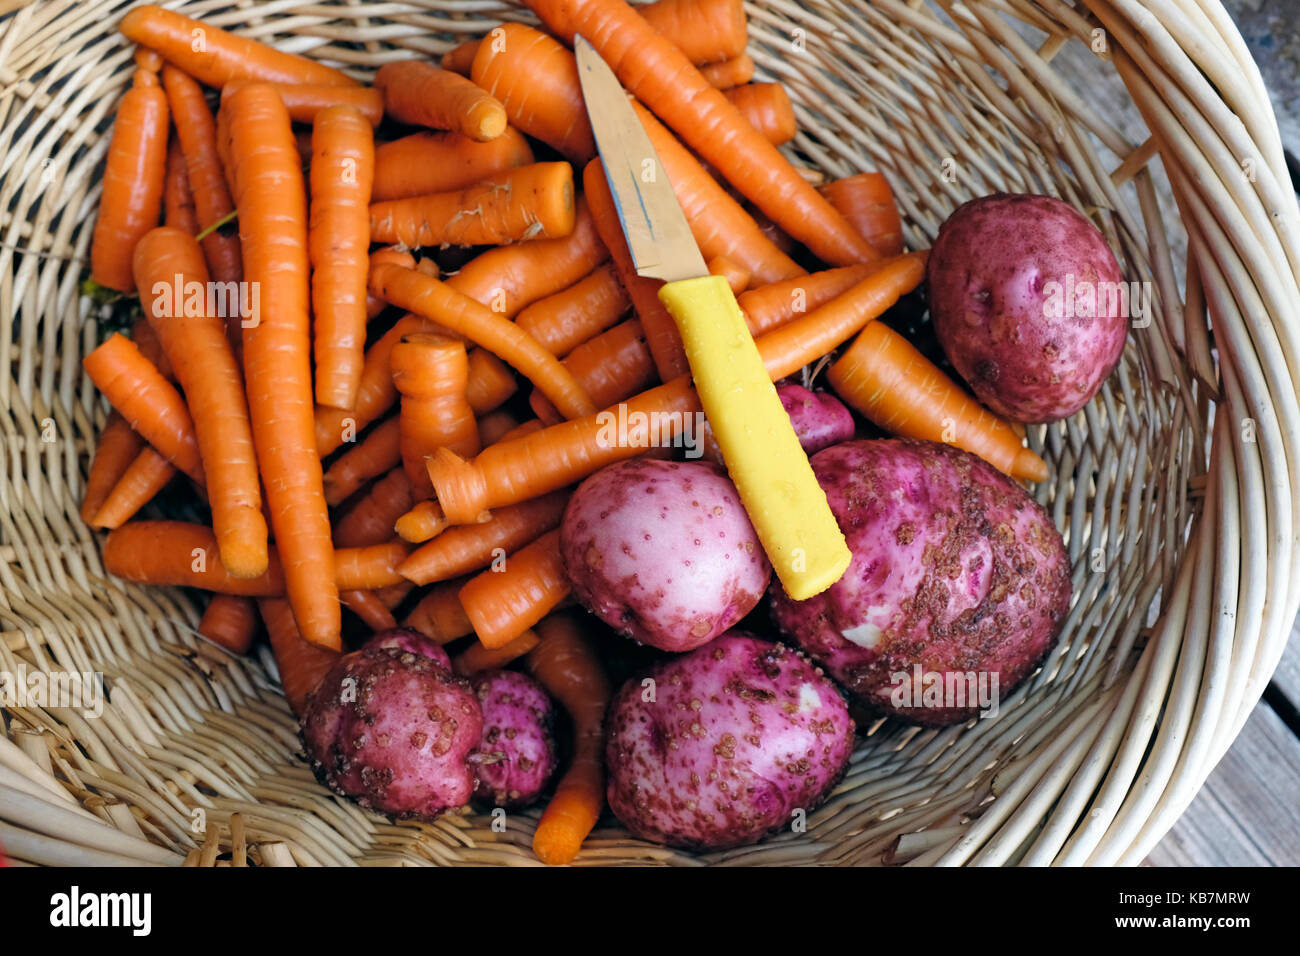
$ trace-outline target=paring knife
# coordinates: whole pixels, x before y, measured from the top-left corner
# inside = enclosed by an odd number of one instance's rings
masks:
[[[726,278],[710,274],[671,185],[644,130],[615,74],[588,41],[575,35],[574,44],[579,76],[595,140],[637,274],[666,281],[658,295],[679,329],[702,406],[750,520],[783,586],[794,600],[804,600],[826,589],[843,575],[852,556],[774,388]]]

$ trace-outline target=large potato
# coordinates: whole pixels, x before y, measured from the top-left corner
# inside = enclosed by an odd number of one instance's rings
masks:
[[[773,615],[780,630],[794,639],[836,679],[873,710],[937,726],[962,720],[982,711],[991,714],[1000,699],[1041,661],[1061,629],[1071,594],[1070,569],[1062,539],[1045,512],[1021,488],[976,456],[943,444],[910,440],[846,442],[818,453],[810,461],[854,555],[848,571],[832,588],[804,602],[792,601],[776,583],[772,590]]]
[[[1132,297],[1111,249],[1094,225],[1066,203],[1048,196],[994,195],[970,201],[957,209],[941,227],[927,263],[927,279],[931,312],[937,336],[955,368],[990,409],[1014,421],[1032,423],[1057,421],[1076,413],[1095,395],[1120,359],[1127,335],[1129,317],[1149,304],[1149,298]]]

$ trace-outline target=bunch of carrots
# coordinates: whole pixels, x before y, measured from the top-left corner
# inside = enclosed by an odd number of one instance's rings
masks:
[[[874,320],[922,281],[925,253],[904,252],[899,215],[884,177],[867,172],[818,187],[776,147],[796,136],[793,108],[779,83],[753,83],[741,0],[665,0],[634,8],[618,0],[526,0],[550,32],[511,22],[450,50],[438,66],[415,59],[387,63],[366,87],[351,75],[152,5],[131,9],[119,28],[136,45],[135,72],[116,115],[92,249],[92,281],[138,300],[144,318],[87,354],[83,368],[112,406],[90,466],[80,513],[91,526],[109,530],[104,557],[109,572],[140,583],[196,587],[212,593],[198,630],[233,653],[245,653],[264,626],[295,712],[344,649],[342,607],[372,628],[413,625],[443,644],[466,639],[456,665],[466,671],[523,658],[575,716],[579,755],[540,821],[535,848],[547,863],[572,860],[601,811],[599,716],[609,691],[596,654],[559,610],[570,599],[556,532],[571,487],[607,463],[647,452],[634,435],[625,447],[602,442],[597,412],[620,403],[651,414],[700,410],[676,328],[657,298],[658,281],[636,276],[594,145],[569,42],[579,32],[595,45],[627,86],[711,270],[731,282],[772,380],[788,376],[851,342],[829,377],[842,398],[894,434],[950,441],[1027,480],[1046,473],[1014,428],[982,409],[899,336]],[[135,517],[172,480],[186,481],[211,512],[211,526]],[[444,246],[481,247],[455,274],[441,275],[434,252]]]

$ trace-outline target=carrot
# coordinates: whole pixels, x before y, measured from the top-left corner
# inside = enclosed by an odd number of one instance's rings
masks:
[[[320,462],[315,446],[310,361],[309,304],[305,189],[287,112],[272,88],[251,85],[235,92],[223,107],[231,110],[232,155],[236,161],[236,198],[246,277],[260,289],[261,315],[258,324],[244,329],[244,361],[254,439],[276,539],[288,566],[288,596],[304,638],[332,650],[341,647],[339,605],[332,570],[332,544]]]
[[[596,149],[573,55],[553,38],[531,27],[516,23],[506,23],[492,29],[478,46],[471,68],[472,80],[502,103],[511,125],[556,149],[572,162],[584,164],[595,155]]]
[[[372,429],[363,439],[333,462],[323,475],[323,485],[327,504],[337,506],[357,491],[368,481],[401,464],[400,437],[400,426],[398,417],[394,416]]]
[[[541,861],[555,866],[572,862],[598,819],[605,799],[603,718],[611,696],[610,685],[590,640],[582,633],[572,614],[559,614],[544,619],[536,629],[541,642],[527,657],[530,671],[570,714],[573,729],[572,760],[539,820],[533,842],[534,851]]]
[[[609,253],[598,235],[590,211],[584,198],[578,197],[573,231],[563,238],[539,240],[488,250],[472,260],[446,281],[451,287],[507,317],[512,317],[529,304],[577,282],[609,257]]]
[[[612,264],[604,264],[574,285],[534,303],[520,312],[515,323],[554,355],[565,356],[576,347],[614,325],[630,306],[630,301]]]
[[[390,612],[398,607],[415,587],[412,582],[404,580],[398,584],[385,588],[375,589],[373,592]]]
[[[882,323],[869,324],[828,372],[828,381],[839,396],[869,419],[892,434],[952,444],[981,457],[1011,477],[1035,481],[1047,479],[1046,463],[1023,444],[1011,425],[982,407],[948,378],[903,337]]]
[[[379,261],[392,261],[410,267],[416,267],[415,258],[406,250],[399,246],[391,245],[378,250],[370,254],[369,258],[370,264]],[[372,320],[387,308],[388,304],[370,294],[367,287],[365,306],[367,320]]]
[[[201,485],[205,480],[193,421],[181,395],[141,353],[135,344],[119,333],[114,333],[106,341],[83,358],[83,367],[91,380],[134,429],[161,454]]]
[[[559,524],[567,499],[567,494],[557,492],[523,500],[518,504],[492,512],[490,520],[450,528],[408,556],[399,569],[404,577],[419,585],[442,581],[479,570],[489,564],[495,556],[502,556],[522,547]]]
[[[526,4],[565,41],[580,32],[611,66],[625,86],[706,161],[785,230],[806,245],[815,255],[831,264],[844,265],[878,258],[874,250],[787,161],[775,147],[747,123],[736,109],[671,42],[659,35],[622,0],[526,0]]]
[[[342,604],[355,614],[369,627],[375,631],[396,627],[396,621],[390,609],[386,607],[375,591],[369,590],[344,590],[339,592]]]
[[[606,465],[642,454],[648,447],[671,440],[687,416],[703,412],[688,376],[684,375],[631,398],[616,409],[555,425],[525,436],[485,448],[471,461],[464,461],[443,448],[430,462],[430,475],[439,502],[452,523],[463,523],[487,509],[499,518],[501,508],[577,482]],[[755,340],[769,376],[775,382],[837,348],[921,282],[924,272],[923,258],[905,255],[824,306]],[[446,539],[450,530],[433,543]]]
[[[301,715],[311,695],[340,657],[340,653],[322,648],[304,639],[299,630],[290,605],[287,601],[275,598],[263,598],[258,600],[258,607],[267,630],[284,694],[294,714]]]
[[[451,660],[454,673],[464,676],[471,676],[486,670],[503,668],[511,662],[529,653],[540,643],[540,639],[534,631],[526,630],[516,638],[496,649],[488,649],[480,641],[476,641]]]
[[[195,315],[188,297],[190,285],[207,289],[208,275],[200,246],[193,236],[173,227],[159,227],[142,237],[134,255],[135,278],[141,294],[141,305],[173,367],[192,416],[223,563],[238,577],[254,577],[266,569],[268,529],[262,511],[256,456],[242,381],[227,335],[224,320],[201,309]]]
[[[400,438],[402,461],[417,500],[430,497],[432,492],[425,461],[437,447],[449,447],[461,454],[475,454],[479,448],[477,422],[465,396],[468,373],[468,363],[464,344],[437,335],[416,334],[405,336],[393,349],[390,362],[395,385],[401,395]]]
[[[497,173],[534,163],[532,149],[518,130],[508,127],[503,134],[483,144],[455,133],[441,132],[421,132],[376,146],[373,201],[381,201],[451,191],[469,186]]]
[[[466,77],[470,77],[472,63],[480,42],[478,39],[463,42],[445,52],[440,61],[441,69]]]
[[[139,67],[134,74],[132,84],[118,107],[103,174],[103,191],[91,244],[91,277],[98,285],[128,293],[135,291],[131,262],[135,245],[143,235],[158,224],[163,195],[169,124],[168,102],[155,72]]]
[[[420,544],[435,537],[447,528],[448,524],[440,506],[435,501],[425,500],[417,503],[397,519],[393,528],[403,540],[413,544]]]
[[[369,207],[373,167],[373,135],[365,117],[350,106],[329,106],[319,111],[313,130],[313,152],[310,170],[311,201],[308,243],[312,270],[311,287],[317,403],[349,410],[354,402],[364,360],[369,234]]]
[[[206,85],[219,88],[236,79],[286,84],[320,84],[338,86],[359,85],[341,72],[310,59],[281,51],[260,42],[226,32],[203,22],[151,4],[131,8],[122,19],[118,29],[130,39],[156,51],[166,59]]]
[[[730,59],[701,66],[699,71],[704,80],[711,86],[720,90],[725,90],[751,82],[754,76],[756,67],[754,62],[748,54],[743,53],[738,56]]]
[[[744,53],[747,43],[747,23],[742,0],[659,0],[635,9],[656,32],[671,40],[694,64],[705,64],[732,59]]]
[[[737,301],[745,315],[750,332],[757,336],[772,330],[831,301],[888,264],[891,260],[881,260],[871,263],[835,268],[750,289],[739,295]]]
[[[746,269],[725,256],[718,256],[709,260],[706,265],[710,275],[720,275],[726,278],[733,295],[738,295],[748,287],[751,277],[750,272]]]
[[[402,578],[397,569],[409,552],[408,545],[399,539],[394,538],[383,543],[349,548],[340,548],[335,551],[335,579],[340,590],[373,589],[401,584]]]
[[[114,487],[144,446],[143,440],[119,412],[112,410],[109,415],[104,428],[97,437],[95,450],[88,471],[80,509],[82,520],[90,524]]]
[[[900,255],[904,250],[901,221],[891,188],[883,175],[873,172],[859,174],[830,182],[820,188],[820,192],[882,256]]]
[[[399,243],[409,247],[500,244],[521,240],[567,236],[573,230],[575,214],[572,169],[567,163],[536,163],[499,172],[463,189],[374,203],[370,210],[370,225],[374,242]]]
[[[411,627],[425,634],[440,645],[472,633],[473,628],[460,602],[459,593],[467,579],[459,578],[437,584],[428,591],[402,622],[402,626]]]
[[[197,216],[188,180],[184,157],[178,140],[174,138],[169,142],[166,160],[163,200],[163,220],[166,225],[175,227],[191,236],[197,235],[199,231]]]
[[[520,424],[513,414],[504,410],[499,410],[487,414],[479,418],[477,423],[480,445],[484,446],[492,444],[516,428]]]
[[[175,382],[175,374],[158,337],[146,317],[142,316],[133,322],[129,337],[139,350],[142,357],[157,369],[160,375],[169,382]]]
[[[512,371],[491,352],[477,347],[468,353],[468,369],[466,387],[466,399],[474,415],[484,415],[500,407],[517,391],[518,383]]]
[[[358,547],[384,543],[393,539],[395,523],[415,504],[410,484],[403,468],[395,467],[372,485],[365,495],[352,506],[335,524],[334,539],[338,547]]]
[[[783,86],[778,83],[748,83],[725,89],[724,94],[750,124],[771,143],[778,146],[785,144],[794,138],[797,132],[797,123],[792,104]]]
[[[147,444],[140,451],[113,487],[101,506],[97,510],[88,524],[98,529],[114,529],[128,521],[166,486],[176,474],[176,469],[169,461]]]
[[[234,654],[247,654],[257,630],[258,615],[255,602],[250,598],[231,595],[214,594],[210,599],[197,628],[200,635]]]
[[[279,562],[272,558],[266,571],[256,577],[240,578],[231,574],[221,562],[215,533],[206,526],[175,521],[131,521],[110,532],[105,543],[104,562],[106,570],[117,577],[146,584],[195,587],[214,592],[251,597],[283,595],[284,579]]]
[[[562,363],[574,376],[597,406],[605,408],[649,387],[656,381],[655,368],[640,321],[633,319],[618,325],[574,349]],[[534,410],[543,423],[552,424],[563,420],[544,396],[534,392],[530,402]]]
[[[559,550],[559,533],[558,529],[546,533],[522,549],[511,554],[499,569],[495,567],[472,578],[460,591],[460,600],[483,646],[489,650],[498,649],[518,637],[558,605],[571,592]]]
[[[355,109],[372,128],[378,126],[383,116],[383,101],[379,90],[368,87],[302,83],[267,83],[278,93],[294,123],[315,124],[321,112],[332,107],[346,106]],[[234,80],[223,86],[222,98],[232,94],[250,81]]]
[[[596,409],[571,374],[565,370],[558,360],[512,323],[437,279],[392,264],[380,264],[371,270],[371,288],[379,297],[446,327],[492,352],[526,376],[569,418],[593,413]]]
[[[416,60],[402,60],[383,65],[375,75],[374,84],[382,95],[386,114],[404,123],[421,125],[456,132],[478,141],[488,141],[503,134],[507,125],[507,115],[501,104],[483,89],[461,76]]]

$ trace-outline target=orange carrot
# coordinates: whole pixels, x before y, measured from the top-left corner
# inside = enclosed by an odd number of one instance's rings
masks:
[[[516,638],[496,649],[488,649],[480,641],[476,641],[452,659],[453,671],[463,676],[471,676],[486,670],[503,668],[511,662],[531,652],[541,640],[533,630],[526,630]]]
[[[166,59],[206,85],[219,88],[234,80],[245,80],[287,84],[359,85],[339,71],[307,58],[283,52],[260,42],[226,32],[203,22],[151,4],[131,8],[122,19],[118,29],[131,40],[155,50]]]
[[[608,263],[598,268],[576,284],[538,301],[521,311],[515,323],[554,355],[565,356],[576,347],[614,325],[630,306],[630,301],[613,265]]]
[[[461,76],[416,60],[402,60],[385,64],[376,74],[374,84],[382,95],[386,114],[404,123],[421,125],[456,132],[478,141],[488,141],[504,133],[507,123],[506,113],[501,104],[483,89]]]
[[[541,642],[528,656],[529,669],[551,695],[556,698],[570,715],[573,729],[572,760],[540,818],[533,840],[533,850],[541,861],[554,866],[572,862],[599,817],[605,798],[603,718],[611,696],[610,685],[591,642],[581,631],[574,617],[567,613],[548,617],[536,628]]]
[[[409,247],[500,244],[521,240],[563,237],[573,231],[575,216],[572,169],[567,163],[536,163],[498,172],[465,189],[373,203],[369,212],[373,241],[404,244]]]
[[[85,522],[90,523],[118,481],[126,471],[144,446],[144,441],[132,428],[119,412],[112,410],[109,415],[104,428],[97,437],[95,451],[90,463],[80,508],[80,515]]]
[[[751,82],[754,76],[756,67],[754,62],[748,54],[742,54],[731,59],[704,65],[699,68],[700,74],[709,85],[719,90],[725,90]]]
[[[324,473],[323,484],[326,500],[329,505],[337,506],[361,488],[366,482],[388,471],[401,463],[400,440],[400,427],[398,417],[394,416],[374,428],[360,441],[334,461]]]
[[[415,586],[412,582],[404,580],[398,584],[384,588],[377,589],[373,592],[390,611],[401,605]]]
[[[904,249],[901,221],[891,188],[883,175],[873,172],[859,174],[830,182],[820,188],[820,192],[882,256],[900,255]]]
[[[368,87],[299,83],[267,83],[277,92],[294,122],[308,124],[317,123],[321,112],[328,108],[344,106],[354,108],[371,127],[378,126],[383,116],[383,100],[379,91]],[[235,80],[225,85],[222,90],[223,99],[250,81]]]
[[[480,417],[477,423],[480,445],[484,446],[492,444],[514,429],[520,424],[513,414],[504,410],[497,410]]]
[[[175,227],[191,236],[197,235],[199,231],[197,215],[189,185],[183,152],[177,139],[173,138],[168,146],[163,197],[163,220],[166,225]]]
[[[403,464],[417,500],[430,497],[432,492],[425,461],[436,448],[446,446],[466,455],[476,453],[479,447],[477,422],[465,396],[468,373],[468,361],[463,343],[435,335],[416,334],[406,336],[394,347],[390,361],[395,386],[401,395],[400,442]]]
[[[497,173],[534,163],[533,153],[524,136],[509,126],[503,134],[483,144],[455,133],[441,132],[421,132],[377,146],[375,152],[375,168],[372,200],[376,202],[450,191],[467,187]]]
[[[130,332],[130,339],[136,345],[144,359],[156,368],[163,378],[170,382],[175,382],[175,374],[158,337],[146,317],[141,316],[133,322]]]
[[[437,584],[428,591],[402,622],[402,626],[411,627],[423,633],[439,644],[444,644],[472,633],[472,626],[459,600],[459,592],[468,579],[458,578]]]
[[[277,598],[263,598],[258,601],[259,610],[267,629],[280,680],[286,699],[295,715],[301,715],[311,695],[324,677],[341,656],[338,652],[325,649],[309,642],[302,637],[288,602]]]
[[[472,80],[502,103],[512,125],[531,136],[552,146],[572,162],[584,164],[596,154],[595,145],[573,55],[553,38],[531,27],[516,23],[506,23],[492,29],[478,46],[471,68]]]
[[[399,246],[391,245],[378,250],[370,254],[369,263],[380,261],[392,261],[408,267],[416,267],[415,259],[408,251]],[[372,320],[388,307],[386,303],[370,294],[367,287],[365,307],[367,320]]]
[[[435,537],[447,528],[448,524],[440,506],[435,501],[425,500],[417,503],[408,511],[399,517],[394,524],[394,529],[403,540],[413,544],[420,544]]]
[[[578,384],[557,359],[511,322],[438,280],[408,269],[385,263],[371,269],[371,288],[379,297],[446,327],[480,345],[510,364],[528,378],[569,418],[594,413],[595,407]]]
[[[633,319],[618,325],[574,349],[562,363],[574,376],[597,406],[605,408],[649,387],[655,382],[655,368],[640,321]],[[535,392],[531,398],[531,405],[538,416],[545,424],[554,424],[562,420],[553,407],[544,397]]]
[[[202,616],[197,629],[200,635],[234,654],[247,654],[256,633],[258,618],[256,604],[252,599],[233,595],[213,594]]]
[[[110,574],[129,580],[147,584],[198,587],[209,591],[242,596],[275,596],[284,594],[283,574],[278,560],[271,559],[264,574],[249,578],[237,578],[225,568],[220,559],[216,536],[210,527],[182,522],[141,520],[129,522],[110,532],[105,543],[104,564]]]
[[[342,604],[355,614],[369,627],[375,631],[396,627],[396,621],[390,609],[386,607],[375,591],[369,590],[344,590],[339,592]]]
[[[488,565],[494,558],[518,549],[559,524],[568,497],[566,493],[555,492],[523,501],[513,506],[494,511],[487,522],[467,524],[450,528],[411,554],[399,568],[403,576],[419,585],[442,581],[478,570]]]
[[[135,344],[119,333],[115,333],[102,344],[83,358],[83,366],[90,379],[135,430],[161,454],[201,485],[205,481],[197,440],[189,410],[180,394],[142,354]]]
[[[577,282],[608,258],[609,254],[597,233],[590,211],[584,198],[578,197],[574,227],[570,234],[562,238],[532,241],[489,250],[472,260],[446,281],[451,287],[506,317],[512,317],[529,304]]]
[[[484,415],[500,407],[517,391],[518,385],[515,375],[502,361],[486,349],[478,348],[468,352],[468,371],[466,387],[466,399],[474,415]]]
[[[782,145],[793,139],[797,132],[797,123],[792,104],[787,93],[780,83],[745,83],[725,90],[724,94],[748,122],[773,145]]]
[[[172,227],[160,227],[143,236],[135,249],[134,270],[142,307],[174,369],[192,416],[222,560],[234,576],[254,577],[266,569],[268,528],[263,516],[257,466],[242,379],[227,337],[224,319],[200,309],[196,315],[190,308],[189,287],[207,288],[208,276],[201,248],[193,235]]]
[[[772,330],[801,315],[814,310],[831,301],[885,266],[891,260],[881,260],[876,262],[827,270],[762,286],[748,290],[738,296],[738,303],[745,314],[750,333],[757,336]]]
[[[313,130],[313,154],[310,169],[311,202],[308,243],[312,270],[311,285],[317,403],[349,410],[354,402],[364,360],[369,234],[369,206],[373,167],[373,135],[363,114],[348,106],[328,106],[318,113]]]
[[[119,527],[131,518],[166,486],[176,474],[176,469],[169,461],[150,446],[145,445],[116,483],[88,524],[97,529],[113,529]]]
[[[472,64],[480,42],[478,39],[463,42],[445,52],[440,61],[441,69],[466,77],[470,77]]]
[[[397,569],[408,553],[408,546],[398,538],[384,543],[350,548],[340,548],[335,551],[335,579],[340,590],[372,589],[390,586],[400,583],[402,578]]]
[[[168,103],[155,72],[139,67],[135,72],[132,84],[118,107],[103,174],[103,190],[91,246],[91,277],[99,285],[127,293],[135,291],[131,262],[135,245],[143,235],[158,224],[163,194],[169,123]]]
[[[411,508],[414,502],[409,480],[401,467],[396,467],[374,483],[364,496],[336,522],[334,533],[335,544],[339,547],[360,547],[384,543],[392,540],[396,521]]]
[[[828,381],[839,396],[873,422],[893,434],[951,444],[980,456],[1009,476],[1034,481],[1044,481],[1048,474],[1044,461],[1023,445],[1020,438],[1007,422],[983,408],[923,356],[909,341],[882,323],[870,323],[828,372]]]
[[[247,280],[260,288],[260,321],[243,332],[246,383],[257,456],[266,490],[275,537],[288,567],[288,596],[304,638],[332,650],[341,647],[339,605],[332,570],[332,544],[320,462],[315,446],[310,361],[309,300],[305,188],[288,115],[273,89],[260,85],[240,88],[222,107],[231,111],[232,156],[235,161],[240,234]]]
[[[516,638],[539,621],[569,595],[570,587],[560,554],[558,529],[546,533],[524,548],[509,555],[501,566],[481,573],[469,581],[460,591],[460,600],[483,646],[489,650],[498,649]]]
[[[726,278],[733,295],[739,295],[748,287],[751,277],[750,272],[746,269],[725,256],[717,256],[709,260],[706,265],[710,274],[722,276]]]
[[[694,64],[705,64],[732,59],[744,53],[747,43],[747,23],[742,0],[659,0],[635,9],[655,31],[672,41]]]

